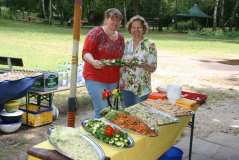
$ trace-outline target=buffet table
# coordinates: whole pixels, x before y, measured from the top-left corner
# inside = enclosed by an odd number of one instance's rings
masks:
[[[8,81],[10,80],[3,81],[1,82],[0,80],[0,112],[3,108],[3,104],[8,101],[18,99],[24,97],[30,89],[34,82],[35,82],[36,78],[37,77],[25,77],[25,78],[14,80]]]
[[[161,126],[156,127],[159,131],[159,136],[155,137],[149,137],[136,134],[132,133],[133,132],[128,132],[132,137],[133,138],[135,143],[133,147],[131,148],[124,149],[120,148],[115,148],[96,140],[95,142],[100,145],[105,153],[105,155],[111,159],[112,160],[146,160],[144,159],[150,160],[154,160],[158,158],[172,146],[173,146],[180,137],[182,133],[192,117],[192,115],[188,116],[177,117],[180,121],[181,122],[177,123]],[[34,147],[34,153],[30,152],[28,152],[29,155],[28,160],[31,160],[44,159],[45,155],[44,154],[41,149],[45,149],[54,151],[55,150],[53,146],[47,141],[45,141],[32,147],[33,149]],[[58,159],[58,157],[54,157],[54,159]],[[48,158],[45,158],[46,159],[50,160],[49,156]],[[39,152],[36,150],[39,149]]]

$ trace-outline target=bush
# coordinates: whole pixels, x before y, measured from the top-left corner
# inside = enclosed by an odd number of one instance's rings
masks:
[[[194,36],[205,37],[209,38],[224,39],[238,39],[239,37],[239,32],[225,32],[221,29],[219,29],[215,31],[207,30],[202,30],[192,31],[188,31],[188,35],[190,36]]]
[[[194,26],[192,26],[192,21],[180,21],[178,22],[177,23],[177,29],[178,31],[182,31],[185,32],[186,31],[187,32],[189,30],[201,30],[202,28],[202,26],[196,21],[194,21]]]

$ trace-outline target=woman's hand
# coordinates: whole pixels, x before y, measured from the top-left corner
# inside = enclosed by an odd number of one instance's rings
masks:
[[[153,66],[146,64],[140,64],[142,65],[138,65],[137,67],[142,68],[147,71],[150,72],[154,72],[156,68]]]
[[[102,69],[105,65],[101,62],[97,60],[93,60],[92,59],[91,64],[95,69]]]
[[[105,65],[101,62],[97,60],[94,59],[91,53],[86,53],[83,58],[86,62],[90,64],[96,69],[102,69]]]

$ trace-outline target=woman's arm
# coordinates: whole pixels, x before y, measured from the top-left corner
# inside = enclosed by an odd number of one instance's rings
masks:
[[[83,58],[86,62],[90,64],[96,69],[101,69],[105,66],[99,61],[94,59],[91,53],[85,53],[83,57]]]

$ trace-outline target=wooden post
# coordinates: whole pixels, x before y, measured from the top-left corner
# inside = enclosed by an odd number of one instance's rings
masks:
[[[75,125],[75,113],[77,108],[76,95],[76,89],[77,75],[78,57],[79,48],[80,32],[81,16],[82,4],[82,0],[75,0],[74,9],[74,18],[73,37],[73,46],[72,53],[71,72],[71,78],[70,89],[70,93],[68,101],[68,126],[70,127],[74,127]]]

